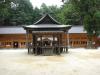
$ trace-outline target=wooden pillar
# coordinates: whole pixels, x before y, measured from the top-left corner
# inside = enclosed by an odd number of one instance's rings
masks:
[[[34,44],[34,34],[32,32],[32,47],[33,53],[32,51],[33,55],[35,53]]]
[[[61,54],[62,46],[62,34],[60,32],[59,37],[59,41],[60,39],[59,44],[59,54]]]
[[[28,50],[28,54],[29,52],[29,45],[28,41],[29,35],[28,37],[29,31],[27,29],[26,34],[26,47]]]
[[[55,51],[55,43],[54,45],[55,37],[53,33],[53,41],[52,45],[53,49],[52,47],[53,51],[53,55]]]
[[[69,49],[70,45],[69,38],[69,33],[67,31],[67,37],[68,45],[67,43]]]
[[[32,34],[33,38],[33,53],[36,54],[36,38],[34,33]]]
[[[42,38],[44,34],[44,32],[41,36],[41,43],[42,51],[42,55],[45,55],[45,49],[43,43],[43,39]]]
[[[67,30],[65,33],[66,35],[67,33],[66,44],[66,52],[68,52],[69,44],[69,34]]]
[[[38,36],[34,35],[34,39],[35,37],[34,41],[35,51],[36,56],[38,52],[37,51],[37,37]]]
[[[41,43],[42,39],[42,37],[39,33],[40,42],[39,40],[39,51],[41,55],[42,53],[42,41]]]
[[[58,49],[57,53],[59,56],[60,52],[60,33],[58,36]]]

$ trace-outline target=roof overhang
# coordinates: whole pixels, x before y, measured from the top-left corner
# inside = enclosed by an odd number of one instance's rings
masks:
[[[45,24],[47,25],[34,25],[24,26],[22,27],[26,30],[37,31],[65,31],[65,32],[71,28],[71,25],[53,25],[47,24],[49,25]]]

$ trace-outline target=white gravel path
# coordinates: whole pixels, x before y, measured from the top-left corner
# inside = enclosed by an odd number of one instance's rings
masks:
[[[100,48],[98,49],[88,49],[88,50],[80,48],[81,49],[69,49],[69,53],[65,54],[63,54],[60,56],[40,56],[28,55],[27,53],[27,49],[0,49],[0,75],[100,75]]]

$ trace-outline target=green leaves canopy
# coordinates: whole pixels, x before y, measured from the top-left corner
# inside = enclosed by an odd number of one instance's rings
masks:
[[[99,18],[100,14],[100,0],[70,0],[71,2],[79,13],[80,13],[83,23],[84,27],[87,32],[89,36],[96,34],[96,35],[100,35],[100,28],[99,30],[100,26],[100,22],[99,24],[100,20],[100,16]]]

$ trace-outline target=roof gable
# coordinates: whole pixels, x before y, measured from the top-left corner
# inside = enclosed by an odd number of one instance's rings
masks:
[[[41,19],[34,23],[35,25],[46,24],[55,24],[60,25],[60,23],[53,18],[48,14],[47,14],[45,15],[41,18]]]

